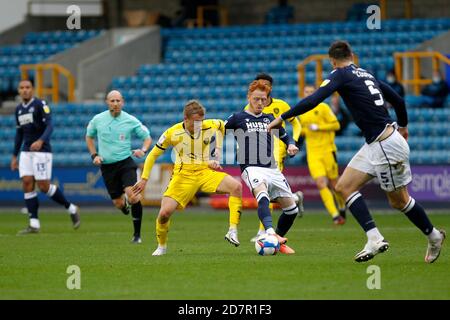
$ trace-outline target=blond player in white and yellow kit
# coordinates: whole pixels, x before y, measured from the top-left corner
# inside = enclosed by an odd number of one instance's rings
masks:
[[[287,112],[290,108],[289,104],[283,100],[271,97],[269,92],[268,105],[263,109],[263,113],[272,114],[275,118],[279,117],[282,113]],[[287,148],[283,141],[274,136],[275,141],[274,146],[274,157],[278,168],[282,173],[284,169],[284,162],[287,156]],[[293,138],[297,143],[302,129],[299,119],[296,117],[288,119],[293,129]],[[299,205],[299,211],[298,216],[301,216],[303,212],[303,195],[301,191],[296,191],[294,195],[296,201]],[[261,73],[255,77],[255,80],[265,80],[271,89],[273,84],[273,79],[269,74]],[[265,232],[263,224],[260,223],[257,235],[250,240],[254,243],[258,237]],[[230,223],[239,223],[238,217],[230,216]],[[248,110],[249,106],[248,103],[244,108],[244,110]],[[285,121],[281,124],[285,129]],[[271,204],[269,209],[273,210],[273,205]]]
[[[242,184],[226,173],[215,170],[221,169],[219,161],[210,157],[212,144],[216,143],[215,150],[216,157],[220,154],[224,132],[224,124],[222,120],[212,119],[204,120],[205,114],[205,108],[196,100],[189,100],[184,108],[184,121],[174,125],[164,132],[145,160],[141,180],[133,188],[134,193],[140,193],[144,190],[152,168],[157,158],[163,154],[167,148],[171,147],[175,150],[176,156],[173,173],[169,184],[163,196],[159,213],[156,222],[156,233],[158,246],[153,255],[157,256],[166,254],[167,248],[167,236],[171,216],[176,209],[183,209],[190,202],[197,192],[214,193],[224,193],[229,194],[229,209],[231,214],[239,216],[242,208]],[[230,229],[226,235],[226,239],[235,246],[239,245],[236,226],[230,226]]]
[[[334,223],[340,225],[345,224],[345,202],[334,190],[338,176],[338,166],[336,156],[337,149],[334,140],[336,131],[340,129],[340,124],[329,105],[325,103],[321,103],[313,109],[299,116],[302,127],[302,134],[305,138],[308,168],[311,176],[315,181],[320,193],[323,202]],[[315,87],[311,85],[306,85],[304,89],[304,98],[315,92]]]

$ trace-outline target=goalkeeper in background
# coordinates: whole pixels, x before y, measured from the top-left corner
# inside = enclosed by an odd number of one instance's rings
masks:
[[[302,134],[305,138],[308,168],[311,176],[315,181],[320,193],[320,195],[326,209],[331,216],[334,224],[339,225],[345,224],[345,202],[343,198],[335,192],[335,187],[338,177],[338,167],[336,155],[337,149],[334,140],[336,131],[340,130],[340,124],[335,115],[328,104],[322,102],[313,109],[299,116],[302,127]],[[304,96],[305,98],[313,94],[316,89],[314,85],[307,84],[304,88]]]
[[[271,97],[271,92],[269,92],[268,103],[262,112],[266,114],[271,114],[276,118],[283,113],[288,111],[290,108],[289,104],[283,100]],[[275,136],[274,139],[278,140],[274,145],[274,157],[278,168],[282,173],[284,169],[284,162],[287,156],[287,146],[279,138]],[[293,138],[296,143],[299,139],[302,127],[298,118],[296,117],[291,117],[293,118],[287,119],[292,126],[293,130]],[[301,217],[304,210],[303,207],[303,192],[299,191],[292,193],[299,208],[298,216]],[[273,79],[269,74],[263,73],[259,73],[255,78],[255,80],[263,80],[272,90],[273,83]],[[250,240],[254,243],[259,236],[265,233],[264,225],[260,222],[257,235]],[[234,216],[230,215],[230,225],[238,225],[240,220],[238,216]],[[249,106],[248,103],[243,110],[248,110]],[[271,202],[270,206],[270,210],[273,211],[273,205]],[[281,125],[285,128],[285,122]]]
[[[224,132],[224,121],[213,119],[204,120],[205,114],[205,108],[196,100],[189,100],[184,107],[184,121],[176,124],[165,131],[147,157],[144,166],[141,181],[137,182],[133,188],[134,193],[139,194],[144,190],[152,168],[157,158],[163,154],[167,148],[173,147],[176,153],[175,165],[170,182],[163,196],[159,213],[156,222],[156,233],[158,246],[152,255],[157,256],[166,254],[167,248],[167,238],[171,216],[176,209],[183,209],[190,202],[197,192],[214,193],[224,193],[229,194],[229,203],[230,215],[240,216],[242,205],[242,184],[224,172],[216,171],[222,169],[219,162]],[[239,246],[237,231],[233,233],[227,232],[226,239],[235,246]],[[211,156],[211,146],[215,142],[216,146],[214,152],[215,160]]]

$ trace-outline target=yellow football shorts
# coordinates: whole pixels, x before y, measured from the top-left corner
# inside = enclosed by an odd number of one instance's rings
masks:
[[[178,202],[178,206],[177,209],[184,209],[188,203],[192,200],[197,192],[215,193],[219,185],[228,174],[223,172],[216,171],[208,168],[198,170],[182,170],[173,174],[166,190],[163,196],[172,198]]]
[[[307,161],[310,174],[313,179],[317,179],[319,177],[326,177],[329,179],[336,179],[338,176],[338,166],[336,156],[336,151],[329,151],[327,152],[315,152],[307,155]]]

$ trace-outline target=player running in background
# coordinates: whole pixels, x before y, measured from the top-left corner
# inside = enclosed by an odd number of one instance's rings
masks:
[[[235,113],[229,117],[225,123],[227,133],[232,131],[238,145],[237,160],[240,165],[242,178],[258,202],[258,216],[265,229],[265,233],[277,236],[280,243],[280,252],[288,254],[296,253],[293,249],[287,246],[285,236],[291,227],[299,210],[294,198],[287,180],[278,168],[274,158],[272,135],[267,132],[267,125],[274,119],[273,115],[262,112],[267,103],[271,87],[263,80],[255,80],[249,85],[248,93],[249,109]],[[299,150],[291,140],[283,127],[280,127],[279,139],[283,141],[289,155],[294,156]],[[270,201],[278,201],[283,211],[279,218],[276,231],[273,229],[272,218],[269,207]]]
[[[335,132],[340,129],[340,125],[335,115],[328,104],[322,102],[315,108],[303,114],[299,117],[303,129],[302,134],[305,138],[308,168],[311,176],[315,181],[320,193],[321,198],[328,212],[331,216],[334,224],[341,225],[345,223],[345,200],[335,191],[338,175],[338,167],[336,155],[337,148],[334,142]],[[304,88],[304,97],[307,97],[314,93],[316,88],[312,85],[306,85]]]
[[[15,112],[16,124],[16,129],[15,144],[10,166],[12,170],[19,169],[19,174],[22,179],[25,203],[29,216],[29,226],[18,234],[38,233],[40,229],[40,222],[38,216],[39,203],[37,195],[35,191],[35,183],[39,189],[57,203],[64,206],[70,215],[74,230],[80,226],[80,217],[78,211],[78,207],[68,201],[61,190],[55,185],[50,183],[52,172],[52,152],[50,142],[50,137],[53,131],[53,127],[50,108],[44,101],[34,97],[34,89],[30,80],[23,80],[19,82],[18,91],[22,101],[16,108]],[[20,157],[18,162],[17,158],[20,151]]]
[[[263,73],[259,73],[255,78],[255,80],[263,80],[271,88],[268,96],[267,103],[263,110],[263,113],[272,114],[275,118],[287,111],[291,108],[288,103],[282,100],[271,97],[271,93],[273,85],[273,79],[269,74]],[[287,156],[286,145],[278,137],[274,136],[275,141],[274,146],[274,157],[278,168],[282,173],[284,169],[284,162]],[[302,127],[298,118],[297,117],[293,117],[286,120],[292,125],[293,133],[293,138],[296,143],[299,139]],[[303,204],[303,193],[300,191],[296,191],[293,195],[299,207],[299,211],[298,216],[301,217],[304,211]],[[250,240],[251,242],[255,242],[259,236],[265,233],[264,225],[260,222],[257,235]],[[230,225],[238,225],[240,220],[238,216],[234,217],[230,215]],[[249,104],[244,107],[244,110],[248,110]],[[271,202],[270,207],[271,212],[273,209],[273,205]],[[283,121],[282,127],[285,128],[285,121]]]
[[[222,169],[219,163],[224,131],[224,124],[222,120],[210,119],[204,121],[205,109],[198,100],[189,100],[184,107],[184,121],[172,126],[163,133],[147,157],[143,168],[142,179],[134,186],[133,192],[138,195],[144,190],[154,164],[158,157],[162,155],[168,147],[173,147],[176,153],[175,164],[170,182],[163,196],[159,213],[156,222],[156,233],[158,246],[152,255],[159,256],[167,253],[167,238],[170,222],[170,218],[176,209],[184,209],[197,192],[214,193],[224,193],[229,194],[229,210],[240,216],[242,205],[242,184],[226,173],[215,170]],[[227,232],[228,241],[234,245],[239,246],[237,230],[233,233]],[[214,141],[216,145],[215,150],[210,150]],[[211,152],[215,152],[216,159],[211,158]]]
[[[105,185],[115,207],[119,209],[127,216],[131,210],[134,231],[131,243],[138,244],[142,242],[141,238],[142,206],[140,199],[140,195],[136,195],[131,191],[132,187],[137,181],[136,164],[131,157],[132,155],[139,158],[144,157],[151,144],[151,139],[148,128],[143,125],[137,118],[123,111],[124,101],[120,92],[116,90],[112,90],[107,94],[106,103],[108,106],[108,110],[98,114],[90,121],[87,128],[86,139],[87,146],[92,158],[93,164],[100,167]],[[134,134],[139,137],[143,142],[141,149],[131,150],[131,136]],[[95,141],[96,137],[98,141],[98,151],[96,150]]]
[[[349,44],[344,41],[335,41],[328,50],[329,57],[334,69],[329,76],[315,93],[299,102],[293,109],[275,120],[269,125],[269,129],[279,127],[283,119],[305,113],[315,107],[335,91],[339,93],[351,113],[356,124],[362,131],[366,142],[352,159],[339,179],[335,189],[346,199],[347,206],[366,233],[368,241],[362,251],[356,254],[355,258],[357,262],[368,261],[379,253],[387,250],[389,245],[378,229],[359,191],[370,180],[377,177],[382,189],[386,192],[390,205],[404,213],[409,219],[428,239],[428,244],[425,256],[425,261],[432,264],[439,256],[446,233],[442,230],[437,230],[432,224],[423,208],[408,193],[407,186],[412,179],[409,161],[408,131],[407,127],[408,121],[405,102],[390,86],[378,80],[369,72],[355,65],[353,61],[353,54]],[[385,99],[395,108],[398,124],[391,119],[387,109]]]

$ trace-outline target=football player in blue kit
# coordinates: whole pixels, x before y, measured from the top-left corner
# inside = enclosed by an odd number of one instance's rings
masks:
[[[280,253],[293,254],[294,250],[286,245],[287,240],[285,236],[293,224],[298,211],[298,207],[286,178],[277,167],[273,152],[274,146],[272,136],[267,131],[268,124],[275,118],[272,114],[266,114],[262,112],[267,103],[271,87],[263,80],[255,80],[250,85],[248,91],[249,109],[235,113],[228,118],[225,123],[226,134],[232,132],[238,144],[237,159],[242,173],[241,178],[252,192],[258,203],[258,216],[267,234],[276,236],[280,243]],[[295,142],[288,135],[282,126],[279,131],[279,140],[283,141],[288,154],[293,157],[299,149],[295,146]],[[283,211],[280,216],[275,231],[272,225],[272,218],[269,207],[271,200],[279,203]]]
[[[355,261],[359,262],[368,261],[379,253],[387,250],[389,245],[376,226],[374,221],[359,190],[373,178],[377,177],[381,188],[386,192],[390,205],[404,213],[409,219],[428,239],[428,244],[425,256],[425,262],[432,263],[439,257],[445,236],[445,231],[436,229],[432,224],[423,208],[408,193],[407,186],[412,180],[409,158],[410,149],[407,142],[408,134],[407,124],[408,120],[405,102],[389,85],[376,79],[371,73],[355,65],[353,61],[353,55],[350,45],[344,41],[336,41],[331,46],[328,52],[331,63],[334,69],[316,92],[302,100],[293,108],[289,111],[284,113],[270,124],[268,129],[277,128],[283,120],[305,113],[313,108],[336,91],[340,94],[353,117],[356,124],[361,130],[366,142],[349,163],[336,185],[336,189],[346,200],[347,207],[366,233],[368,240],[363,250],[356,254]],[[391,119],[386,106],[386,100],[394,107],[398,123]]]
[[[36,183],[40,191],[44,193],[57,203],[64,206],[67,210],[71,219],[73,228],[76,229],[80,226],[80,217],[78,211],[78,207],[66,199],[62,191],[55,185],[50,182],[52,171],[52,151],[50,143],[50,139],[53,129],[50,109],[46,102],[33,96],[33,86],[30,80],[23,80],[19,82],[18,91],[22,101],[16,108],[15,112],[16,126],[16,134],[13,154],[10,166],[13,171],[18,169],[23,185],[24,197],[29,216],[29,226],[18,234],[38,233],[40,230],[40,222],[38,216],[39,203],[35,187]],[[18,161],[19,152],[20,156]]]

